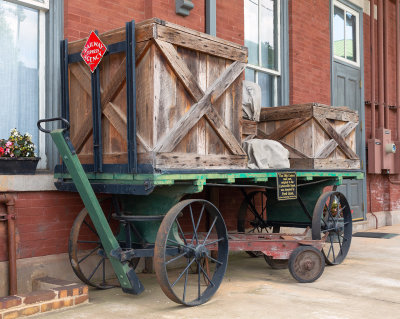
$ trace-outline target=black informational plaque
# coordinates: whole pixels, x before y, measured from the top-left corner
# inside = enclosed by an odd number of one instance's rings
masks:
[[[294,172],[277,172],[277,199],[281,201],[286,200],[290,200],[297,199],[297,180],[296,173]]]

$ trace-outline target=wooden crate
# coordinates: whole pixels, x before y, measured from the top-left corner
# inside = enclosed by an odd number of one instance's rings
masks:
[[[280,142],[289,150],[291,167],[299,169],[356,169],[360,168],[360,160],[356,153],[356,148],[355,129],[358,124],[359,117],[357,112],[353,111],[346,107],[334,107],[313,103],[308,104],[295,105],[265,108],[262,109],[260,119],[257,130],[257,137],[276,140]]]
[[[157,19],[152,19],[136,24],[136,75],[138,164],[151,164],[155,169],[176,168],[241,168],[247,166],[247,157],[240,144],[241,138],[241,115],[242,75],[247,59],[247,49],[239,45]],[[127,164],[126,56],[124,52],[104,56],[100,64],[103,164]],[[92,110],[91,101],[90,70],[83,62],[69,64],[69,90],[71,133],[71,139],[83,164],[93,164]],[[104,33],[99,36],[106,46],[125,40],[125,27]],[[69,44],[67,53],[72,54],[82,51],[86,38]]]

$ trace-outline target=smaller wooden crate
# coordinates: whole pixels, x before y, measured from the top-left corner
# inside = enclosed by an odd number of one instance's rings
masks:
[[[290,152],[290,160],[291,168],[302,169],[360,169],[360,160],[356,152],[356,137],[355,130],[359,120],[358,113],[346,107],[333,107],[321,104],[310,103],[306,104],[264,108],[261,110],[260,121],[257,128],[257,137],[276,140],[283,144]]]

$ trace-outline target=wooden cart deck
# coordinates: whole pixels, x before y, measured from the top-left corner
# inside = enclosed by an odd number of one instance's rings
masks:
[[[336,181],[337,186],[342,184],[343,179],[364,179],[364,173],[360,170],[338,170],[334,171],[326,170],[300,170],[296,169],[264,170],[258,170],[242,169],[240,170],[184,170],[178,171],[174,170],[164,171],[152,174],[129,174],[107,173],[85,173],[96,193],[97,192],[114,193],[122,194],[124,193],[142,195],[150,194],[156,186],[163,186],[179,184],[191,184],[201,188],[206,185],[214,185],[244,187],[262,187],[269,186],[276,183],[277,172],[296,172],[297,179],[299,184],[329,180]],[[56,183],[57,189],[65,191],[74,191],[74,186],[71,178],[69,174],[56,172],[54,177],[58,179]],[[133,190],[132,186],[137,186]]]

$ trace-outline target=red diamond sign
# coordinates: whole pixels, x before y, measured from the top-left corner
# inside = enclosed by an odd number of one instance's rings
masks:
[[[107,49],[95,32],[92,31],[81,53],[81,56],[85,62],[90,68],[91,72],[93,73],[97,67],[105,53]]]

